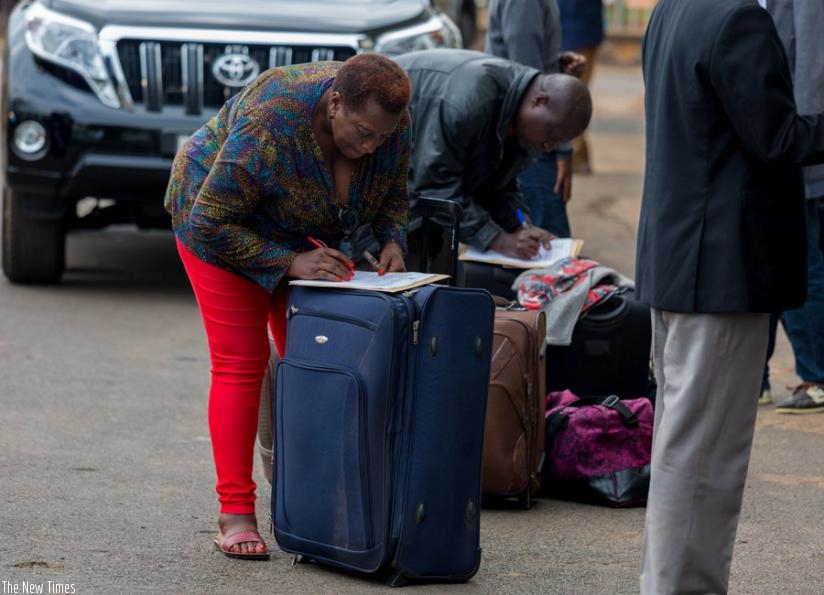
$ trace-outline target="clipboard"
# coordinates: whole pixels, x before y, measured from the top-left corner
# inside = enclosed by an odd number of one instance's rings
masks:
[[[538,255],[531,259],[522,259],[508,256],[494,250],[481,251],[472,247],[466,247],[459,256],[459,260],[480,262],[524,269],[545,268],[564,258],[579,255],[583,247],[583,240],[568,238],[556,238],[551,241],[551,246],[548,250],[541,246]]]
[[[356,271],[350,281],[333,281],[297,279],[289,281],[289,285],[298,285],[346,290],[353,289],[363,289],[395,293],[448,279],[450,275],[413,272],[388,272],[381,276],[376,271]]]

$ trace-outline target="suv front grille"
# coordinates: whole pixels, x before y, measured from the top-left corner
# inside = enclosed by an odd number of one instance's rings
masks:
[[[224,102],[241,89],[250,71],[247,65],[254,63],[262,71],[271,67],[325,60],[345,60],[356,53],[354,48],[346,46],[320,47],[297,45],[270,45],[156,41],[127,39],[117,41],[117,52],[124,78],[134,103],[143,104],[148,111],[161,111],[164,106],[183,106],[187,114],[200,114],[204,108],[219,108]],[[228,65],[229,74],[235,74],[232,85],[218,79],[213,69],[218,60],[235,61]]]

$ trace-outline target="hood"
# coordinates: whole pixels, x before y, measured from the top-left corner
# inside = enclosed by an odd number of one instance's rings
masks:
[[[99,29],[105,25],[152,26],[187,28],[241,29],[246,30],[339,33],[353,33],[379,30],[419,18],[430,12],[429,0],[260,0],[143,0],[139,3],[132,0],[42,0],[44,5],[58,12],[87,21]]]

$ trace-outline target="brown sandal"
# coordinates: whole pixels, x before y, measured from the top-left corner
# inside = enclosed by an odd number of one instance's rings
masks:
[[[252,542],[266,545],[258,532],[254,530],[246,530],[237,532],[225,537],[218,536],[214,541],[215,547],[226,556],[232,558],[254,560],[270,560],[270,555],[268,550],[262,553],[254,552],[235,552],[230,550],[235,544]]]

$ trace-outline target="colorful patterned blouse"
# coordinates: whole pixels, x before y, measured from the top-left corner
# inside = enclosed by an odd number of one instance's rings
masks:
[[[217,115],[196,132],[175,158],[164,206],[172,216],[172,226],[179,240],[202,261],[241,275],[273,292],[298,252],[314,249],[307,241],[307,235],[324,241],[331,246],[338,246],[343,236],[338,214],[344,203],[336,191],[330,168],[325,163],[311,125],[312,112],[321,95],[330,87],[341,62],[324,62],[269,69],[223,106]],[[371,222],[375,236],[382,246],[392,239],[405,250],[408,215],[407,175],[411,146],[411,135],[408,114],[404,116],[394,134],[372,154],[358,159],[352,172],[348,205],[358,210],[360,224]]]

